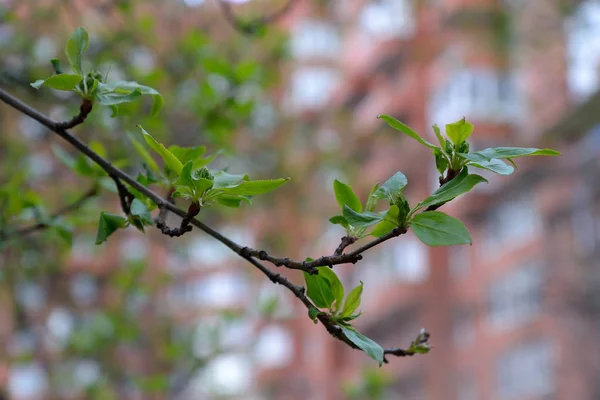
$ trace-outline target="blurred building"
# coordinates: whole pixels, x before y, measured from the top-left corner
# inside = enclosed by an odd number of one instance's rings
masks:
[[[378,176],[383,180],[400,168],[409,178],[408,199],[415,203],[437,187],[437,176],[430,153],[405,137],[381,138],[386,127],[374,117],[381,113],[389,113],[435,141],[430,125],[451,123],[465,116],[476,125],[472,149],[509,145],[528,147],[554,146],[564,153],[560,159],[522,159],[514,177],[502,177],[480,170],[474,171],[491,180],[472,193],[443,207],[443,211],[465,220],[473,236],[473,246],[428,249],[409,234],[370,252],[357,266],[335,268],[349,285],[364,280],[365,290],[359,329],[385,347],[406,346],[422,326],[432,332],[433,351],[427,356],[391,360],[383,369],[394,377],[387,393],[393,399],[599,399],[596,377],[599,370],[598,330],[600,326],[597,261],[600,244],[600,207],[598,185],[600,142],[599,48],[600,4],[593,2],[450,0],[431,1],[383,0],[316,6],[303,1],[287,19],[295,61],[289,84],[288,110],[324,132],[344,126],[343,147],[370,137],[362,173],[351,181],[367,187]],[[297,334],[300,352],[294,363],[272,375],[274,398],[344,399],[338,387],[346,380],[359,381],[359,365],[372,361],[337,342],[307,320]],[[331,121],[332,108],[343,113],[345,122],[337,125]],[[324,251],[335,248],[337,237],[330,236]]]

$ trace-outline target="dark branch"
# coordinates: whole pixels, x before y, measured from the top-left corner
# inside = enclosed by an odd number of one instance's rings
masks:
[[[193,203],[187,212],[175,206],[170,199],[164,199],[153,191],[138,182],[131,176],[113,165],[108,161],[92,150],[83,142],[69,133],[61,124],[54,121],[46,116],[0,88],[0,99],[10,106],[39,122],[54,132],[105,170],[111,176],[116,177],[152,200],[161,210],[165,209],[183,218],[189,224],[197,227],[225,245],[258,269],[274,283],[282,285],[288,289],[304,304],[307,309],[316,308],[305,294],[305,287],[294,284],[281,274],[272,271],[254,257],[254,253],[258,254],[257,251],[242,246],[193,217],[201,210],[199,204]],[[300,263],[285,259],[287,264],[303,267],[296,269],[313,270],[316,266],[340,264],[347,262],[355,262],[362,258],[361,253],[387,240],[405,233],[406,229],[396,228],[389,233],[366,244],[350,253],[337,256],[322,257],[310,263]],[[317,318],[333,336],[354,348],[358,348],[344,335],[340,326],[336,324],[325,314],[321,314]],[[264,252],[259,252],[268,259],[281,260],[269,256]]]
[[[341,238],[341,241],[339,246],[338,246],[334,252],[334,256],[338,256],[342,255],[345,248],[355,243],[358,238],[353,236],[345,236]]]
[[[265,260],[270,262],[277,267],[284,266],[288,268],[301,270],[313,274],[317,273],[316,267],[323,266],[331,266],[348,263],[356,263],[362,259],[362,253],[377,245],[382,243],[390,239],[401,235],[407,232],[407,228],[395,228],[387,234],[371,241],[351,252],[330,256],[323,256],[310,262],[306,261],[295,261],[288,258],[281,258],[272,256],[263,250],[257,250],[249,248],[243,249],[249,254],[261,260]]]
[[[87,99],[83,99],[80,108],[79,114],[74,117],[70,120],[65,122],[61,122],[56,124],[58,129],[70,129],[84,122],[88,115],[92,111],[93,103]]]
[[[192,231],[192,227],[190,224],[193,219],[199,212],[201,208],[198,202],[193,202],[188,208],[187,215],[183,217],[179,227],[177,228],[170,228],[166,223],[166,218],[168,210],[165,207],[159,206],[159,215],[156,221],[156,225],[159,230],[164,234],[171,237],[177,237],[181,236],[186,233]],[[172,201],[171,197],[168,198]]]
[[[274,22],[290,11],[296,0],[288,0],[283,7],[269,15],[261,17],[251,21],[244,21],[237,17],[233,11],[231,4],[223,0],[217,0],[225,18],[232,27],[239,32],[245,35],[254,35],[262,27]]]
[[[122,210],[126,215],[130,215],[131,204],[134,198],[127,188],[115,174],[110,175],[114,182],[117,188],[121,206]]]
[[[49,217],[50,222],[51,221],[59,217],[77,210],[85,204],[90,199],[94,197],[98,194],[98,190],[97,186],[93,186],[76,200],[73,203],[69,204],[58,210]],[[39,223],[10,231],[4,232],[0,231],[0,238],[6,239],[15,236],[24,236],[39,230],[45,229],[51,226],[48,222],[37,222]]]

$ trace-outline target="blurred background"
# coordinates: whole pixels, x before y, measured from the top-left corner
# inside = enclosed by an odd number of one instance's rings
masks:
[[[64,45],[74,28],[83,25],[92,38],[83,69],[95,68],[112,79],[129,79],[157,88],[165,96],[165,106],[157,118],[150,118],[146,99],[120,106],[118,118],[111,118],[109,109],[97,108],[73,133],[134,174],[141,169],[126,134],[140,124],[166,144],[203,145],[222,154],[211,166],[260,178],[290,176],[291,181],[275,192],[237,210],[203,209],[200,218],[243,244],[298,259],[332,253],[345,231],[327,220],[338,212],[331,184],[335,178],[351,184],[364,201],[371,186],[400,170],[408,176],[407,199],[414,205],[439,185],[432,153],[375,118],[379,113],[391,114],[435,142],[431,124],[444,125],[465,117],[476,125],[471,150],[497,146],[554,147],[564,154],[559,158],[523,159],[511,178],[482,174],[491,182],[443,207],[445,212],[463,220],[473,235],[473,246],[426,248],[410,233],[369,251],[361,263],[336,267],[336,273],[351,288],[363,280],[365,287],[358,329],[386,347],[407,346],[422,326],[432,333],[430,355],[393,359],[381,369],[362,352],[352,350],[307,318],[305,308],[287,290],[273,284],[221,244],[198,231],[170,240],[152,228],[144,235],[132,229],[120,231],[99,247],[94,245],[99,211],[119,212],[118,199],[106,178],[93,179],[85,161],[38,123],[0,103],[0,387],[6,399],[400,399],[465,400],[488,399],[600,399],[600,155],[600,2],[589,0],[291,0],[232,1],[226,10],[213,0],[138,1],[134,0],[0,0],[0,86],[59,121],[76,115],[80,102],[72,93],[31,89],[29,82],[52,75],[51,58],[64,58]],[[229,10],[245,23],[285,10],[268,26],[255,25],[251,35],[236,30],[223,12]],[[59,208],[96,189],[100,192],[76,211],[56,219],[50,218]],[[41,222],[47,228],[16,236],[10,232]],[[302,274],[278,270],[300,285]],[[75,172],[64,165],[65,159],[78,163]]]

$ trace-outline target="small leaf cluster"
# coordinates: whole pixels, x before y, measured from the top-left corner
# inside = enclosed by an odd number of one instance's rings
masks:
[[[60,60],[56,59],[50,60],[56,75],[30,83],[34,88],[38,89],[43,86],[58,90],[75,92],[84,100],[93,103],[97,102],[112,109],[114,117],[118,112],[117,105],[134,101],[142,95],[150,95],[154,99],[151,111],[152,116],[157,115],[164,102],[159,92],[152,88],[133,81],[126,81],[106,82],[106,77],[94,70],[84,71],[82,64],[83,54],[89,46],[89,34],[83,27],[78,27],[73,33],[67,43],[65,53],[73,73],[63,73]]]
[[[345,294],[345,290],[343,285],[335,273],[328,267],[317,267],[317,274],[311,274],[304,272],[306,285],[307,295],[313,302],[317,308],[310,308],[308,312],[310,318],[316,323],[319,316],[322,315],[340,327],[345,337],[379,363],[380,367],[383,362],[384,352],[382,347],[372,340],[358,332],[351,322],[360,316],[356,311],[360,305],[363,291],[363,283],[353,288],[344,300]],[[325,308],[327,311],[320,310]]]
[[[233,174],[223,171],[208,170],[207,166],[217,155],[206,156],[206,146],[183,147],[175,145],[167,147],[158,141],[142,127],[138,126],[141,131],[145,145],[130,134],[128,136],[134,148],[143,161],[145,173],[138,174],[136,180],[145,186],[157,184],[170,189],[171,197],[186,199],[200,207],[207,207],[215,203],[228,207],[239,208],[243,202],[251,204],[253,196],[269,192],[277,188],[289,180],[289,178],[282,178],[266,180],[250,180],[247,174]],[[109,213],[101,213],[96,244],[102,243],[117,230],[132,225],[144,232],[144,226],[152,225],[153,221],[150,211],[156,208],[156,204],[134,188],[127,188],[134,196],[127,218]],[[149,151],[149,149],[155,152],[164,161],[162,170]]]
[[[406,227],[410,207],[402,192],[408,181],[405,175],[401,172],[397,172],[381,186],[378,184],[374,185],[370,192],[364,210],[360,201],[350,186],[335,179],[333,186],[336,198],[343,214],[330,218],[330,223],[342,225],[346,230],[347,236],[361,238],[369,234],[378,237],[382,236],[394,229]],[[379,212],[375,212],[376,203],[380,200],[386,200],[389,204],[389,209]],[[377,225],[370,233],[366,233],[367,228],[373,225]]]
[[[421,144],[431,149],[435,157],[436,167],[443,177],[445,172],[456,174],[461,171],[464,167],[471,166],[475,168],[486,169],[501,175],[511,175],[516,166],[513,159],[525,156],[557,156],[561,154],[557,151],[550,149],[507,147],[490,148],[470,153],[470,145],[467,141],[474,131],[474,126],[464,118],[446,125],[446,137],[443,136],[440,129],[436,124],[432,126],[439,143],[439,147],[420,137],[411,127],[388,115],[381,115],[377,117],[384,120],[393,128],[416,140]],[[508,161],[511,165],[506,164],[502,159]]]
[[[231,174],[227,172],[210,170],[206,166],[218,155],[205,156],[206,146],[184,147],[174,145],[167,148],[139,125],[146,144],[162,158],[165,167],[161,170],[143,145],[131,135],[129,136],[136,150],[141,156],[149,170],[158,181],[173,188],[172,197],[181,197],[198,203],[203,207],[209,206],[215,203],[230,207],[238,208],[244,202],[251,204],[253,196],[267,193],[277,188],[289,180],[289,178],[281,178],[266,180],[250,180],[247,174]]]
[[[471,190],[478,184],[487,181],[483,176],[468,173],[468,167],[483,168],[501,174],[511,174],[514,168],[504,163],[501,159],[505,159],[514,164],[512,159],[523,156],[560,155],[558,151],[547,149],[505,147],[493,148],[471,153],[468,138],[473,134],[474,126],[464,118],[454,123],[446,125],[446,137],[442,135],[437,125],[432,126],[439,142],[437,146],[424,139],[410,127],[388,115],[379,115],[392,127],[432,150],[440,177],[441,186],[431,195],[411,208],[402,192],[409,182],[404,174],[398,171],[381,186],[375,185],[370,193],[364,211],[360,201],[350,186],[336,180],[334,184],[335,195],[343,214],[331,218],[330,222],[341,225],[345,228],[348,236],[363,237],[367,235],[366,230],[369,226],[375,225],[369,234],[379,238],[397,228],[411,228],[416,236],[424,243],[430,246],[446,246],[472,243],[471,235],[460,220],[435,210],[442,205]],[[374,211],[377,200],[387,200],[390,208],[379,212]]]

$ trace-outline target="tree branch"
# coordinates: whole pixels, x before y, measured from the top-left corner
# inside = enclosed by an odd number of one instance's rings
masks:
[[[197,227],[225,245],[241,257],[245,259],[259,270],[273,282],[282,285],[288,289],[305,305],[307,309],[316,308],[305,294],[305,287],[294,284],[281,274],[273,272],[253,256],[259,253],[272,263],[287,260],[279,265],[294,266],[300,269],[312,271],[316,266],[325,265],[331,265],[357,261],[362,258],[361,254],[365,251],[396,236],[406,233],[406,229],[397,228],[385,235],[372,241],[349,253],[336,256],[322,257],[310,263],[300,263],[286,259],[279,259],[267,255],[264,251],[258,252],[247,247],[243,247],[190,215],[199,211],[199,206],[195,212],[191,205],[187,212],[177,207],[168,199],[163,198],[150,189],[138,182],[131,176],[113,165],[108,161],[92,150],[82,141],[68,132],[61,123],[56,122],[0,88],[0,100],[50,129],[105,170],[110,176],[126,183],[153,201],[161,210],[165,209],[183,218],[190,224]],[[321,314],[317,317],[330,334],[354,348],[358,347],[343,334],[343,330],[325,314]],[[388,354],[396,355],[392,351]]]
[[[95,185],[87,191],[71,204],[65,206],[57,211],[49,217],[50,221],[76,210],[83,206],[88,200],[97,195],[98,189],[96,185]],[[0,238],[5,239],[14,236],[24,236],[39,230],[47,228],[51,226],[46,222],[39,222],[35,224],[6,232],[0,231]]]
[[[261,27],[274,22],[290,11],[296,0],[288,0],[283,7],[269,15],[261,17],[251,21],[244,21],[237,17],[233,11],[231,4],[223,0],[216,0],[221,9],[226,20],[234,29],[243,34],[250,36],[256,34],[257,30]]]
[[[316,267],[323,266],[331,266],[348,263],[356,263],[362,259],[362,253],[390,239],[401,235],[407,232],[407,228],[395,228],[387,234],[371,241],[349,253],[337,254],[337,252],[344,243],[340,244],[333,256],[323,256],[312,261],[295,261],[288,258],[282,258],[269,255],[266,251],[249,248],[242,249],[249,254],[259,259],[268,261],[277,267],[284,266],[290,269],[298,269],[312,274],[316,274]]]

